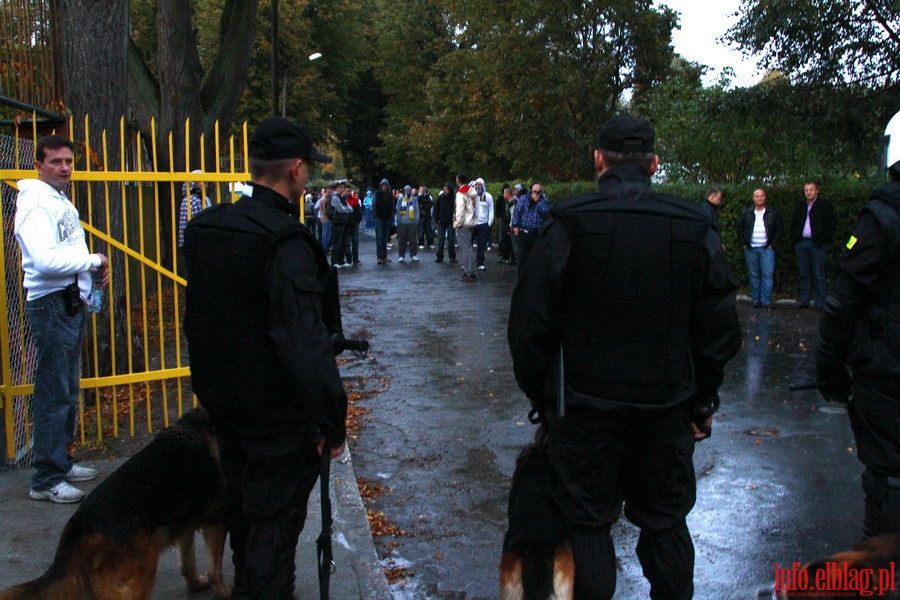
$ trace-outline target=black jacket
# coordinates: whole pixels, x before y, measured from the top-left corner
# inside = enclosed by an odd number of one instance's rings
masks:
[[[340,329],[338,297],[325,293],[336,284],[321,246],[299,221],[291,203],[273,190],[253,183],[253,194],[235,203],[222,203],[194,217],[186,227],[184,247],[188,276],[184,327],[190,346],[192,384],[201,404],[217,417],[227,419],[235,428],[250,434],[289,432],[314,443],[323,435],[332,449],[344,442],[347,401],[335,360],[330,334]]]
[[[782,221],[778,212],[772,206],[766,206],[766,210],[763,219],[767,237],[767,242],[766,247],[775,248],[781,235],[782,225]],[[755,220],[754,207],[745,208],[741,214],[736,224],[736,229],[739,241],[745,248],[750,248]]]
[[[718,207],[707,200],[700,204],[701,209],[709,216],[711,228],[717,233],[721,233],[721,227],[718,212]]]
[[[837,370],[846,364],[853,367],[854,380],[878,386],[894,394],[900,384],[900,181],[878,187],[861,213],[853,234],[840,261],[841,273],[831,285],[820,322],[816,356],[818,381],[831,381]]]
[[[455,210],[455,191],[451,189],[449,193],[442,192],[437,198],[436,205],[437,218],[443,225],[450,225],[453,223]]]
[[[808,212],[812,236],[811,240],[815,245],[820,246],[831,243],[836,229],[836,221],[832,205],[828,201],[818,198]],[[791,243],[796,244],[802,241],[807,214],[807,202],[805,198],[799,200],[795,206],[791,227]]]
[[[382,184],[387,183],[388,188],[386,191],[380,186],[378,190],[374,193],[373,211],[376,218],[383,219],[389,219],[394,217],[396,208],[396,204],[389,182],[385,179]]]
[[[720,239],[696,205],[676,197],[655,194],[649,190],[649,176],[632,166],[611,167],[599,180],[599,193],[572,197],[555,204],[549,220],[545,222],[513,294],[508,325],[508,337],[518,384],[535,405],[546,407],[558,384],[554,369],[560,346],[566,349],[566,382],[572,399],[590,406],[632,406],[661,408],[691,401],[695,417],[712,415],[718,404],[717,390],[722,381],[724,364],[740,349],[741,337],[735,304],[737,282],[726,259]]]

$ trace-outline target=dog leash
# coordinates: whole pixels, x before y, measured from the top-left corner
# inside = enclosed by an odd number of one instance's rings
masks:
[[[320,497],[322,530],[316,542],[317,550],[318,573],[320,592],[320,600],[329,600],[330,577],[336,566],[333,559],[332,538],[332,526],[333,522],[329,489],[331,455],[329,447],[325,446],[322,451],[320,462]]]

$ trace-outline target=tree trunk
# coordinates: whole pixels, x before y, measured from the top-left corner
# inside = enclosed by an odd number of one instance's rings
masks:
[[[58,0],[55,6],[60,33],[64,101],[73,118],[73,130],[69,133],[76,146],[76,168],[116,171],[121,169],[120,144],[120,120],[127,112],[127,96],[124,83],[127,75],[127,52],[130,29],[127,3],[120,0]],[[120,183],[110,183],[105,187],[101,184],[91,184],[92,209],[91,221],[100,231],[108,231],[114,239],[124,240]],[[121,260],[111,260],[113,293],[108,305],[115,313],[116,329],[124,330],[126,319],[124,297],[125,263]],[[111,371],[109,348],[113,342],[108,321],[100,318],[98,336],[101,375]],[[114,256],[104,242],[94,241],[92,251]],[[79,210],[85,220],[88,193],[79,194]],[[117,356],[125,357],[126,336],[121,336]],[[103,144],[104,130],[108,151],[104,157]],[[85,129],[85,115],[89,116],[89,130]]]
[[[204,74],[200,61],[189,3],[182,0],[158,0],[156,21],[158,33],[157,69],[161,78],[156,82],[134,44],[130,42],[128,78],[129,102],[131,113],[146,142],[151,140],[150,120],[156,116],[156,140],[159,155],[152,158],[157,171],[198,169],[204,164],[207,171],[216,171],[219,149],[215,147],[214,126],[218,120],[221,133],[227,131],[244,88],[255,35],[258,0],[226,0],[219,23],[219,52],[209,72]],[[168,186],[160,188],[160,226],[168,232],[176,215],[180,197],[167,199]],[[169,236],[164,236],[166,244],[164,263],[170,266],[174,265],[174,251],[169,246]],[[185,122],[190,117],[190,156],[186,157]],[[172,134],[174,163],[170,164],[167,141]],[[205,134],[205,155],[201,161],[199,141],[201,134]]]

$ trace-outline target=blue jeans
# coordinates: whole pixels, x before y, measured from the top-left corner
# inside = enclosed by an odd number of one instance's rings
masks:
[[[760,247],[758,248],[745,248],[744,252],[748,270],[750,288],[752,299],[754,304],[770,305],[772,302],[773,278],[775,267],[775,253],[771,247]]]
[[[387,259],[387,242],[389,237],[392,218],[377,218],[375,223],[376,241],[376,253],[378,259]]]
[[[321,241],[326,253],[330,252],[332,239],[332,231],[333,225],[332,221],[323,221],[321,225],[322,225],[322,234]]]
[[[82,307],[74,317],[66,313],[63,295],[57,292],[26,302],[27,319],[32,331],[37,361],[34,373],[34,393],[32,397],[33,459],[32,489],[39,491],[48,489],[63,480],[72,465],[72,459],[68,454],[69,443],[73,443],[80,387],[82,342],[85,326],[85,314]]]
[[[795,248],[800,276],[800,291],[798,303],[801,306],[808,306],[810,302],[812,283],[814,287],[817,306],[824,307],[826,294],[825,263],[827,249],[826,245],[818,246],[809,239],[805,239],[795,245]]]

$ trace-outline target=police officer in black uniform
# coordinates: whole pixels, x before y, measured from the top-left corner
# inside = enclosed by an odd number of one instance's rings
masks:
[[[642,529],[636,551],[654,599],[678,600],[693,597],[694,549],[685,519],[695,502],[696,485],[692,459],[695,442],[709,436],[725,364],[740,348],[740,331],[735,304],[737,284],[709,218],[696,206],[678,197],[651,192],[650,179],[659,164],[653,148],[654,131],[646,121],[621,115],[600,127],[594,157],[600,192],[567,198],[555,205],[513,293],[508,331],[517,382],[546,423],[542,442],[555,480],[550,500],[564,521],[573,548],[575,599],[610,599],[615,592],[616,560],[610,529],[624,507],[626,517]],[[564,384],[564,400],[559,401],[560,370]],[[518,528],[511,513],[510,530]],[[511,509],[520,500],[510,497]]]
[[[309,134],[301,126],[281,118],[270,118],[258,126],[249,143],[251,183],[238,203],[223,203],[198,214],[186,227],[184,247],[188,270],[187,303],[184,327],[189,343],[193,390],[214,419],[226,481],[226,522],[231,539],[235,572],[235,595],[261,599],[283,600],[293,597],[295,548],[305,521],[308,497],[319,475],[322,452],[337,456],[343,451],[347,400],[335,361],[330,335],[340,328],[335,280],[322,247],[299,220],[299,206],[313,162],[331,162],[331,158],[316,152]]]
[[[820,323],[817,351],[817,379],[820,391],[826,400],[846,403],[858,450],[858,457],[865,467],[862,477],[862,486],[865,493],[864,535],[868,537],[900,530],[900,112],[888,124],[888,142],[885,166],[889,169],[890,182],[877,188],[863,209],[841,260],[841,273],[829,289]]]

